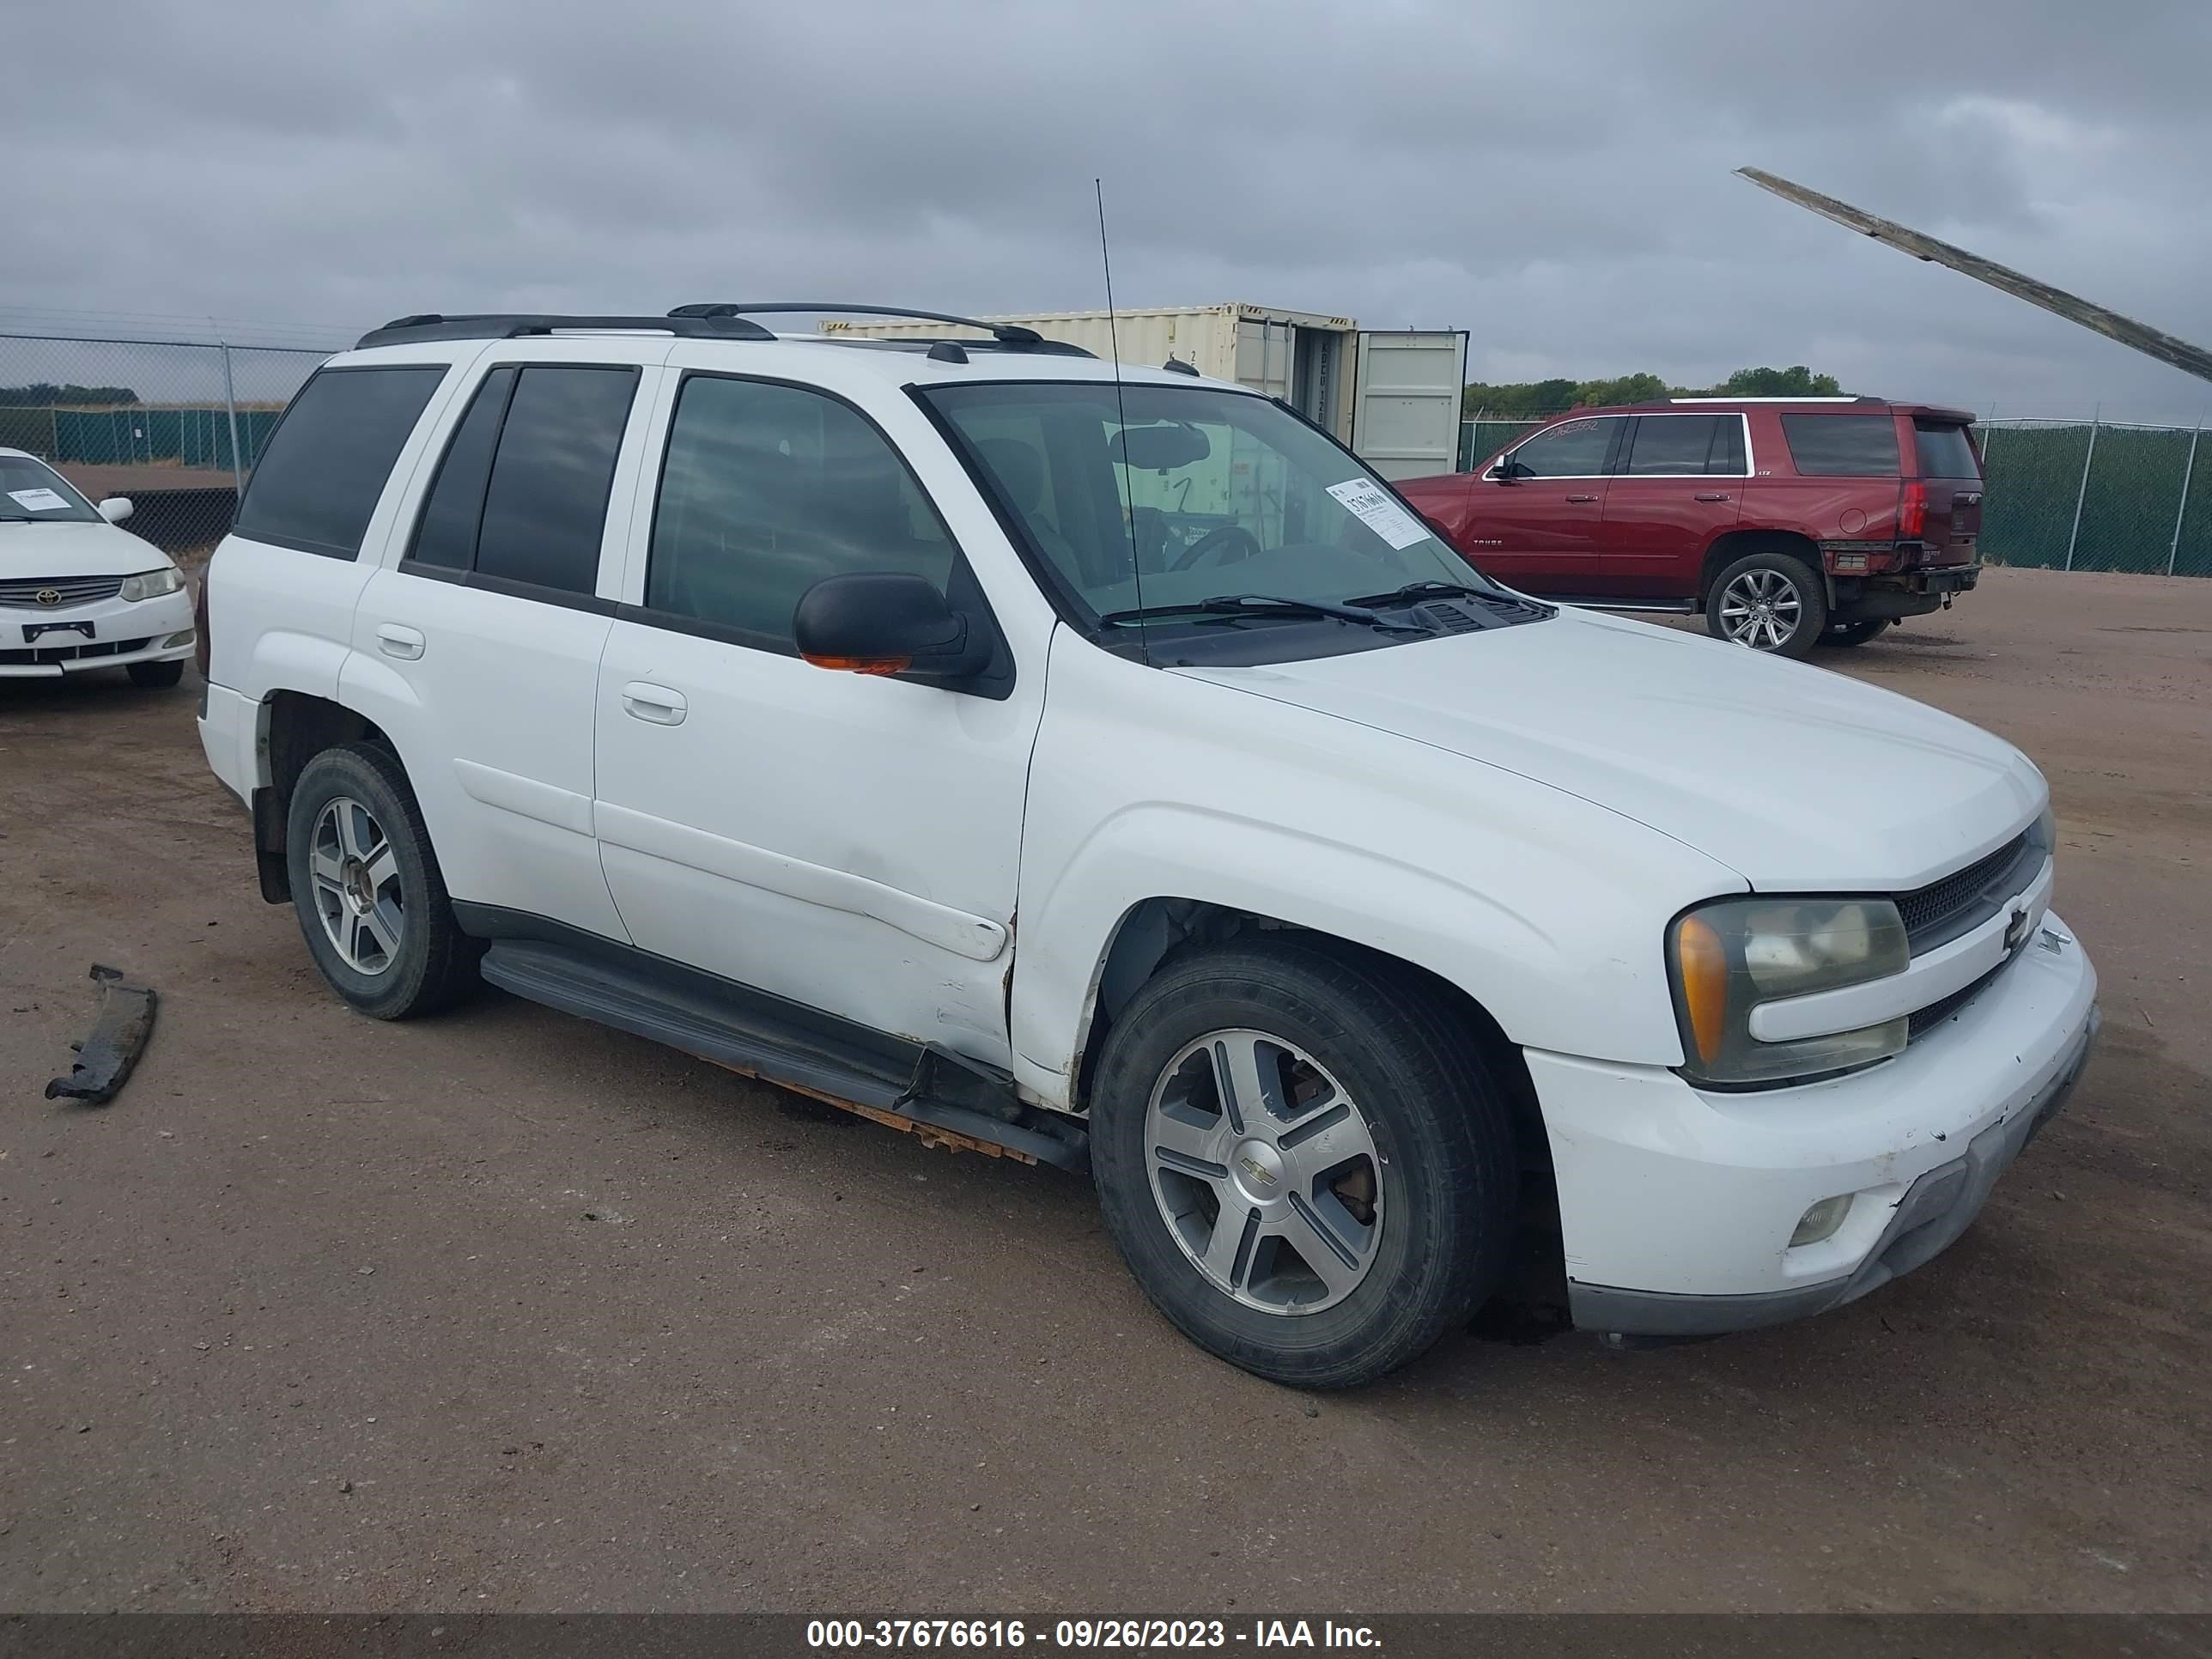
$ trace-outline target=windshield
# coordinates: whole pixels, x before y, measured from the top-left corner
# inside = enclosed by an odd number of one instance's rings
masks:
[[[27,456],[0,454],[0,521],[95,521],[99,515],[73,486],[46,465]]]
[[[1229,594],[1334,605],[1426,581],[1499,592],[1439,539],[1346,450],[1265,398],[1200,386],[1123,386],[1095,382],[1000,384],[928,388],[922,393],[956,431],[978,477],[1026,530],[1030,541],[1083,607],[1109,629]]]

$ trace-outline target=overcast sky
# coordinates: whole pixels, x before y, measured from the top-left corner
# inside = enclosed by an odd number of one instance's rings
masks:
[[[1960,243],[2199,343],[2212,343],[2212,6],[2201,0],[1984,3],[927,3],[732,4],[701,0],[115,0],[10,8],[1,130],[0,326],[68,310],[356,329],[414,309],[647,310],[698,298],[840,297],[975,312],[1089,308],[1103,302],[1091,179],[1103,176],[1121,304],[1257,303],[1354,315],[1365,325],[1466,327],[1473,378],[1591,377],[1642,369],[1699,384],[1745,364],[1808,362],[1860,389],[2013,414],[2197,419],[2212,386],[1784,204],[1730,174],[1754,163]]]

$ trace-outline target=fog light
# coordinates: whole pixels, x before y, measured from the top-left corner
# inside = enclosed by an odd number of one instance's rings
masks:
[[[191,645],[196,641],[196,632],[191,629],[171,634],[162,642],[162,648],[172,648]]]
[[[1790,1240],[1790,1248],[1818,1243],[1829,1238],[1839,1229],[1851,1205],[1853,1195],[1846,1194],[1825,1199],[1811,1206],[1803,1214]]]

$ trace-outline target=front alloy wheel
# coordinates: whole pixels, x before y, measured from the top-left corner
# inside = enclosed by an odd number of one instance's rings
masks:
[[[1374,1263],[1385,1222],[1374,1135],[1358,1105],[1324,1066],[1296,1045],[1254,1030],[1227,1030],[1207,1034],[1186,1046],[1164,1071],[1148,1107],[1145,1141],[1152,1193],[1161,1215],[1183,1253],[1209,1283],[1244,1305],[1275,1314],[1307,1314],[1334,1305],[1358,1288]]]
[[[1164,966],[1113,1014],[1092,1083],[1091,1162],[1109,1231],[1145,1294],[1182,1332],[1211,1352],[1269,1380],[1310,1389],[1367,1382],[1411,1360],[1470,1316],[1499,1280],[1513,1237],[1518,1167],[1512,1126],[1470,1010],[1440,987],[1399,963],[1337,942],[1291,935],[1189,949]]]

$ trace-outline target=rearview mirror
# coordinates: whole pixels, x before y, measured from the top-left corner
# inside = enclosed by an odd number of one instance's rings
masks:
[[[896,573],[866,573],[832,576],[812,585],[801,598],[793,617],[794,638],[800,657],[816,666],[871,675],[907,674],[936,682],[953,682],[980,674],[990,663],[993,645],[988,633],[953,610],[936,587],[919,575]]]
[[[1188,465],[1206,459],[1211,453],[1211,441],[1204,431],[1188,423],[1175,422],[1138,427],[1124,427],[1121,434],[1122,453],[1130,466],[1145,471],[1167,471]]]
[[[102,519],[111,524],[118,524],[131,516],[135,509],[131,499],[122,496],[110,496],[99,502],[97,511]]]

